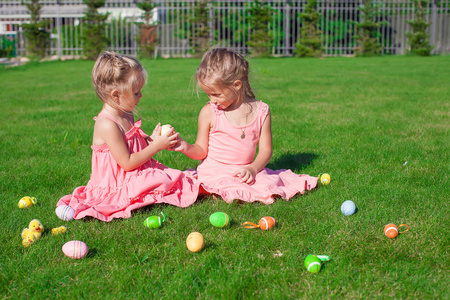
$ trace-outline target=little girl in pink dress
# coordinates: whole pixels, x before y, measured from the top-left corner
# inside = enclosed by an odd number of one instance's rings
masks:
[[[248,80],[249,67],[248,63],[242,56],[230,50],[223,48],[215,48],[208,51],[204,56],[196,74],[197,85],[208,94],[210,102],[203,107],[200,113],[198,121],[198,132],[195,144],[189,144],[179,137],[179,143],[171,150],[180,151],[192,159],[203,160],[197,169],[198,179],[206,192],[222,197],[226,202],[230,203],[235,200],[250,202],[259,201],[266,204],[273,203],[276,196],[288,200],[297,194],[316,187],[318,178],[307,175],[296,174],[289,170],[272,170],[265,168],[272,155],[272,140],[270,111],[268,105],[261,101],[256,101]],[[255,158],[257,147],[258,153]]]
[[[105,221],[110,221],[114,218],[127,218],[131,216],[131,211],[144,206],[157,203],[166,203],[184,208],[195,202],[199,192],[199,183],[190,173],[168,168],[151,157],[161,150],[171,147],[177,143],[178,134],[174,134],[173,129],[161,136],[161,125],[157,125],[150,137],[141,130],[141,120],[134,122],[133,110],[142,96],[141,91],[146,79],[146,72],[137,60],[131,57],[119,55],[109,52],[103,52],[99,57],[93,69],[93,83],[98,96],[104,103],[103,108],[96,118],[93,140],[92,169],[91,177],[87,185],[76,188],[72,194],[62,197],[57,204],[70,206],[74,211],[74,218],[79,219],[89,216]]]

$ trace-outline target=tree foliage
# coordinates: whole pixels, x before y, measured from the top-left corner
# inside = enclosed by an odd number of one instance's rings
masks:
[[[271,14],[271,9],[268,5],[261,2],[257,0],[254,0],[249,10],[249,23],[251,32],[249,38],[249,39],[246,43],[250,48],[250,52],[252,56],[266,57],[271,55],[272,41],[271,36],[269,32],[269,26],[272,19]]]
[[[84,21],[84,33],[83,37],[84,47],[84,54],[86,58],[91,60],[95,60],[101,51],[105,50],[109,41],[105,34],[105,22],[109,14],[100,14],[97,10],[105,5],[106,0],[82,0],[87,5],[87,9],[84,14],[85,14]]]
[[[28,57],[35,58],[43,58],[46,54],[46,50],[50,43],[50,33],[45,30],[46,26],[48,26],[50,22],[49,21],[41,20],[40,14],[42,7],[38,0],[27,0],[22,2],[27,8],[27,9],[30,14],[30,24],[22,24],[22,28],[24,29],[24,35],[26,39],[26,53]]]
[[[321,34],[321,32],[319,29],[319,23],[321,15],[316,9],[316,0],[308,0],[308,3],[305,7],[305,12],[298,14],[300,18],[302,26],[300,29],[300,36],[296,44],[295,43],[296,48],[295,52],[297,57],[321,57],[323,53]]]
[[[359,34],[354,37],[358,43],[358,47],[355,49],[356,55],[361,56],[371,56],[380,55],[381,51],[381,46],[377,40],[379,33],[379,27],[386,22],[378,22],[376,21],[378,14],[377,6],[373,4],[372,0],[363,0],[363,6],[360,6],[359,9],[362,14],[362,21],[356,24]]]
[[[415,14],[413,20],[407,21],[412,27],[412,32],[406,32],[406,36],[408,37],[409,41],[410,49],[410,53],[413,54],[423,56],[430,56],[433,47],[430,43],[429,39],[429,35],[427,33],[427,29],[430,23],[426,22],[426,7],[428,3],[428,0],[415,0]]]
[[[209,25],[210,18],[209,17],[209,10],[208,6],[211,1],[209,0],[199,0],[195,2],[193,14],[190,20],[192,24],[193,28],[193,33],[190,39],[192,49],[195,56],[200,56],[211,46],[210,31],[211,29]]]
[[[157,7],[153,2],[153,0],[142,0],[136,4],[138,8],[144,11],[143,15],[144,23],[139,24],[140,31],[139,33],[138,40],[140,48],[139,51],[139,56],[142,58],[147,58],[151,57],[155,55],[156,48],[158,41],[158,24],[152,24],[151,20],[153,16],[153,9]]]

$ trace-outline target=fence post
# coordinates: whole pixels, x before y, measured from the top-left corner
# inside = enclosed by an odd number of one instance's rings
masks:
[[[431,52],[433,54],[435,54],[436,50],[436,35],[437,17],[437,0],[433,0],[435,1],[432,1],[432,6],[431,25],[431,33],[430,44],[434,46]]]
[[[57,54],[58,58],[61,58],[62,55],[61,42],[62,35],[61,30],[62,24],[61,20],[60,5],[60,0],[58,0],[56,1],[57,9],[56,23],[57,29]]]

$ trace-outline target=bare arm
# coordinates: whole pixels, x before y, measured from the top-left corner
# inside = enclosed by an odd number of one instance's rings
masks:
[[[108,119],[98,119],[94,128],[94,140],[103,141],[108,147],[113,157],[122,169],[126,171],[130,171],[142,165],[158,152],[168,147],[172,146],[177,142],[178,134],[176,134],[169,136],[170,132],[160,137],[160,124],[157,125],[152,135],[152,141],[148,143],[147,147],[140,151],[135,153],[130,153],[126,144],[122,133],[118,126],[112,121]]]
[[[261,134],[259,142],[259,150],[257,155],[254,161],[249,165],[236,171],[234,175],[241,178],[241,182],[245,182],[249,184],[254,182],[256,174],[262,170],[267,164],[271,160],[273,150],[272,145],[271,120],[270,110],[264,122],[261,130]]]
[[[181,152],[190,158],[197,160],[201,160],[205,158],[208,152],[209,134],[210,129],[214,121],[214,113],[209,103],[202,108],[200,112],[198,120],[198,129],[196,142],[194,144],[190,144],[185,141],[180,137],[177,145],[170,150],[172,150]]]

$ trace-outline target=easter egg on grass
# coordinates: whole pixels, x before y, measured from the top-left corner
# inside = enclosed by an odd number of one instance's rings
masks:
[[[25,209],[31,206],[32,205],[37,203],[37,202],[36,198],[27,196],[21,198],[18,203],[18,207],[22,209]]]
[[[161,127],[161,135],[165,135],[167,132],[171,131],[171,125],[167,124],[163,125]]]
[[[330,175],[326,173],[325,173],[321,175],[319,179],[321,183],[321,184],[326,185],[328,185],[330,183],[331,179]]]
[[[62,250],[64,254],[68,257],[75,259],[80,259],[84,258],[87,254],[88,252],[88,248],[86,244],[84,242],[76,240],[73,240],[66,243],[62,246]]]
[[[62,206],[58,206],[55,211],[57,216],[62,220],[67,221],[73,220],[75,211],[74,210],[74,209],[69,206],[65,205],[60,205]]]
[[[267,230],[275,226],[276,220],[272,217],[267,216],[262,218],[259,221],[259,228],[263,230]]]
[[[320,271],[321,267],[321,261],[317,256],[313,255],[308,255],[305,259],[304,264],[305,268],[310,272],[312,273],[316,273]]]
[[[354,202],[350,200],[346,200],[348,201],[344,201],[341,206],[341,211],[344,215],[349,216],[347,215],[352,215],[356,210],[356,206]]]
[[[192,252],[198,252],[202,250],[204,246],[204,239],[201,233],[197,232],[193,232],[189,234],[186,240],[186,244],[188,249]]]
[[[216,212],[212,214],[209,219],[211,224],[216,227],[221,228],[222,228],[228,225],[229,223],[229,217],[226,213],[222,212]]]
[[[385,235],[389,238],[395,238],[398,234],[398,227],[394,224],[387,224],[384,229],[384,231]]]

